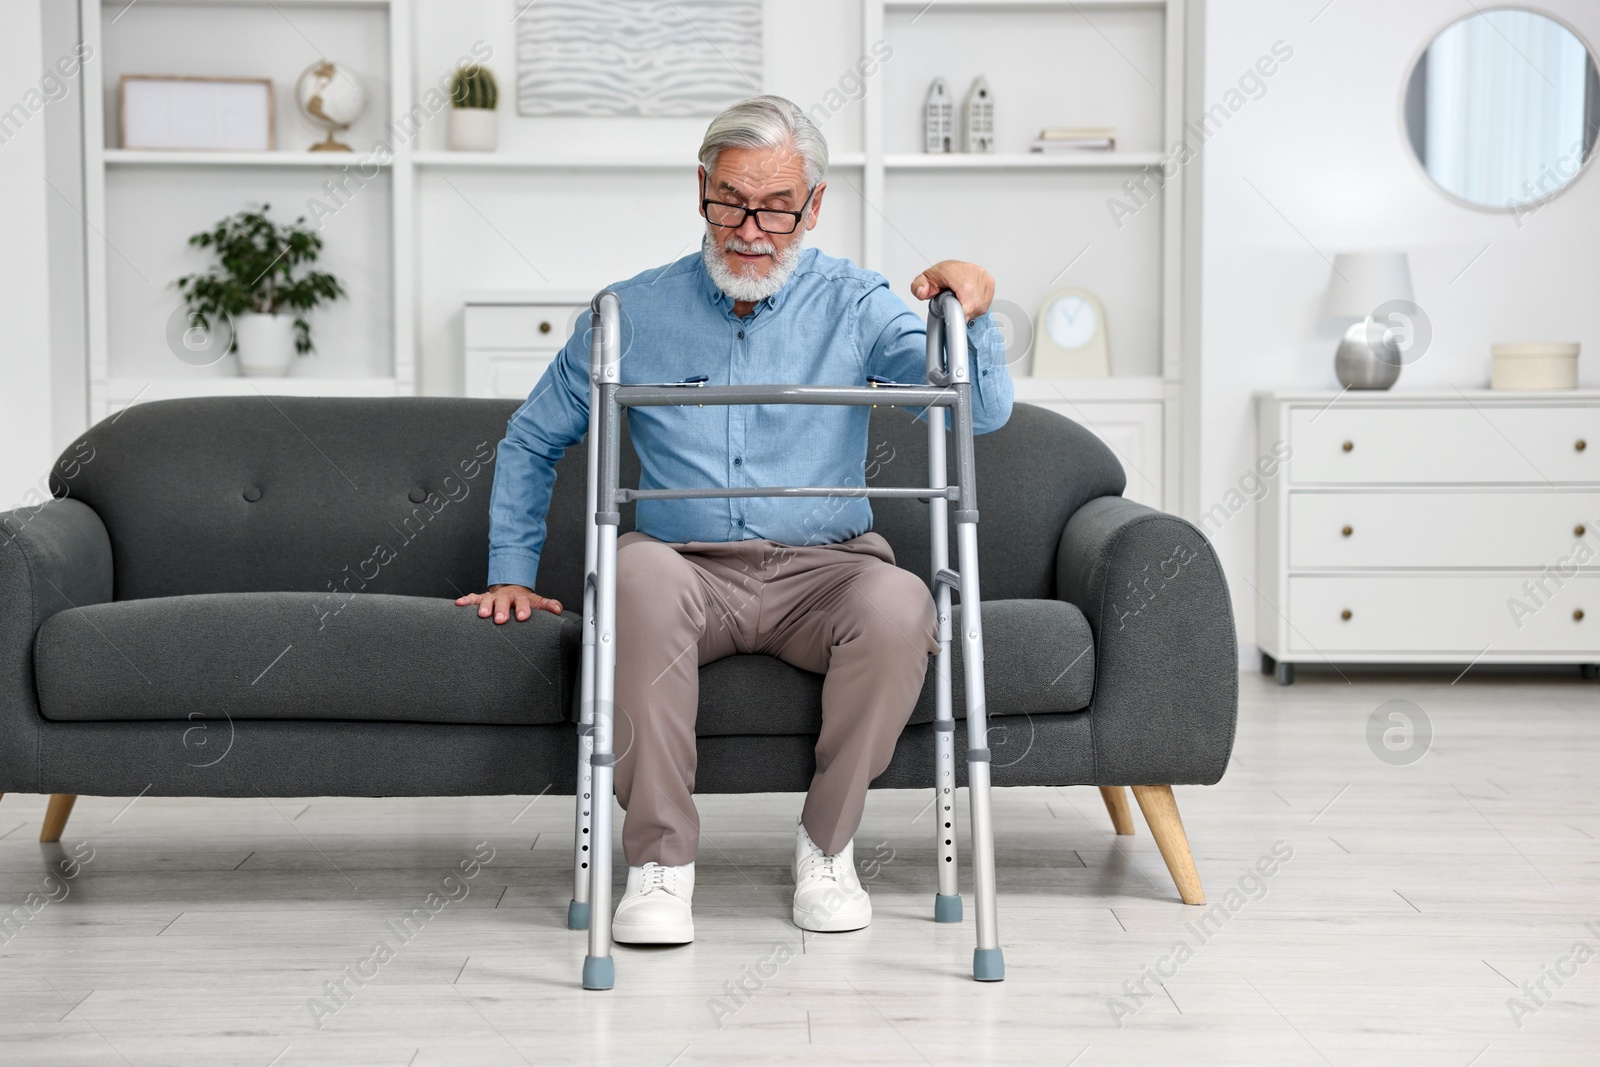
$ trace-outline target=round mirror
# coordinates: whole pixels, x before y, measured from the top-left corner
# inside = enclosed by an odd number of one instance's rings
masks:
[[[1446,193],[1473,206],[1516,212],[1550,198],[1573,180],[1593,155],[1600,118],[1600,82],[1594,58],[1581,38],[1562,23],[1531,10],[1507,8],[1481,11],[1446,26],[1419,56],[1408,80],[1404,103],[1405,130],[1415,155],[1431,179]]]

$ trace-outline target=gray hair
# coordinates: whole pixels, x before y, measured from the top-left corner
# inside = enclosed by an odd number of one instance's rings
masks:
[[[722,150],[726,148],[779,148],[791,146],[803,157],[807,186],[815,186],[826,174],[828,163],[828,148],[822,133],[797,105],[785,98],[773,95],[763,95],[750,98],[730,106],[713,119],[707,129],[697,157],[708,173],[712,171]]]

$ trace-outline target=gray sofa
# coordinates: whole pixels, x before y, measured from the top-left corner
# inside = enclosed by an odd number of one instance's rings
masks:
[[[54,500],[0,516],[0,792],[55,793],[44,837],[59,836],[74,796],[386,796],[572,793],[574,778],[579,629],[575,612],[497,627],[452,600],[484,585],[494,453],[515,402],[448,398],[347,399],[258,396],[146,402],[98,424],[64,453],[51,475]],[[1123,499],[1124,473],[1110,451],[1077,424],[1042,408],[1018,404],[1006,428],[977,439],[980,556],[995,785],[1100,785],[1119,832],[1133,832],[1122,785],[1135,790],[1185,900],[1202,900],[1169,785],[1216,783],[1228,763],[1237,715],[1237,654],[1228,591],[1212,547],[1192,524]],[[822,678],[765,656],[735,656],[702,668],[698,786],[701,792],[803,791],[810,780]],[[579,445],[560,461],[539,592],[581,606],[585,457]],[[926,431],[901,410],[874,409],[868,469],[873,485],[919,485],[926,478]],[[931,786],[933,672],[879,786]],[[927,577],[928,535],[922,501],[876,501],[875,528],[891,542],[900,565]],[[622,485],[637,485],[638,465],[626,443]]]

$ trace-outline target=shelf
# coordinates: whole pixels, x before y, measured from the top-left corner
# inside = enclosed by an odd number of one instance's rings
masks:
[[[282,6],[296,8],[351,8],[388,9],[392,0],[101,0],[102,7],[123,11],[138,4],[143,7],[166,6],[203,6],[215,8],[236,7],[273,7]]]
[[[341,168],[354,165],[369,167],[375,164],[384,167],[390,166],[360,152],[245,151],[201,151],[106,149],[103,155],[107,166],[179,166]]]
[[[1012,11],[1031,12],[1059,10],[1075,12],[1083,10],[1165,10],[1168,0],[883,0],[885,10],[891,12],[979,12]]]
[[[156,400],[216,396],[250,396],[254,395],[376,397],[394,396],[400,394],[394,377],[347,378],[215,376],[211,377],[132,378],[115,376],[107,381],[107,399],[113,407]]]
[[[530,169],[535,170],[593,169],[669,170],[690,169],[698,164],[692,154],[649,154],[633,155],[611,154],[547,155],[519,152],[484,152],[420,151],[413,154],[412,159],[418,168],[506,170]],[[834,166],[861,166],[865,162],[862,153],[835,153],[829,163]]]
[[[885,168],[891,170],[932,169],[1101,170],[1136,170],[1159,165],[1162,159],[1160,153],[1083,151],[1071,153],[915,153],[889,154],[884,157]]]

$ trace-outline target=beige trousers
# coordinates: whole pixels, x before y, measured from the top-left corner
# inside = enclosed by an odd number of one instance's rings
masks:
[[[696,860],[700,824],[694,799],[699,666],[732,654],[768,654],[824,677],[821,732],[815,747],[816,767],[801,817],[813,842],[830,855],[844,849],[860,824],[868,784],[886,768],[924,682],[929,656],[937,651],[936,611],[926,586],[915,574],[897,567],[886,539],[874,532],[830,545],[789,546],[770,540],[668,543],[635,531],[620,535],[617,554],[616,793],[626,812],[622,844],[628,865],[683,865]]]

